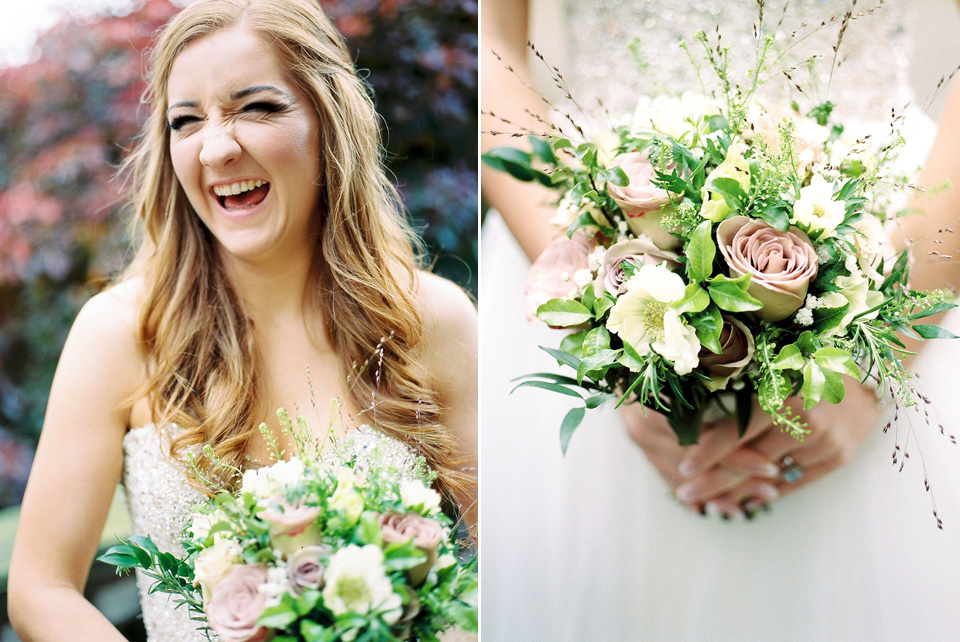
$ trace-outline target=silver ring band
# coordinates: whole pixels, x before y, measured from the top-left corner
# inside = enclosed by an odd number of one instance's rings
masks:
[[[787,455],[782,458],[780,465],[781,469],[780,474],[785,483],[793,483],[801,479],[804,474],[804,469],[789,455]]]

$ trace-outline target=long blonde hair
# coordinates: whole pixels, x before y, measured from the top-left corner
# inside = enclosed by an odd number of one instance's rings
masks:
[[[166,120],[168,78],[176,55],[192,40],[240,23],[271,45],[289,78],[309,101],[318,117],[321,136],[318,227],[319,243],[311,267],[307,292],[324,319],[324,331],[339,356],[343,378],[352,380],[348,395],[359,409],[376,400],[376,426],[385,433],[412,444],[438,473],[442,490],[456,493],[470,482],[457,468],[456,443],[442,426],[435,381],[418,364],[415,355],[421,348],[422,320],[414,298],[416,260],[411,233],[402,216],[398,194],[383,172],[377,115],[371,99],[356,73],[340,34],[316,4],[308,0],[202,0],[185,8],[164,28],[155,47],[146,100],[152,107],[137,145],[125,165],[132,183],[132,205],[142,241],[128,275],[141,277],[145,285],[138,331],[149,364],[145,393],[156,421],[175,423],[186,429],[172,442],[175,454],[200,444],[210,444],[217,459],[242,468],[245,451],[269,409],[264,408],[259,356],[243,306],[218,261],[213,239],[194,212],[172,169]],[[196,459],[202,473],[213,473],[213,462],[203,454]],[[373,357],[379,345],[378,368],[356,369]]]

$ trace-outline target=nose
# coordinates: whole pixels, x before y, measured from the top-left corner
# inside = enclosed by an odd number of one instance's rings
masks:
[[[202,164],[210,168],[219,168],[224,167],[238,158],[241,152],[241,148],[234,134],[229,127],[221,126],[207,130],[199,158]]]

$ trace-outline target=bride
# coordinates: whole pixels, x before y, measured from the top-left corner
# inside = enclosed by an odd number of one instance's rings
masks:
[[[24,501],[10,570],[9,613],[21,640],[122,640],[106,618],[83,598],[84,585],[117,480],[124,477],[135,531],[175,547],[190,504],[202,498],[196,476],[178,463],[192,452],[202,473],[213,465],[201,447],[210,446],[218,459],[244,468],[268,463],[270,449],[256,427],[278,408],[305,410],[319,399],[310,427],[320,439],[331,425],[341,438],[356,424],[371,424],[378,432],[354,433],[355,438],[385,440],[423,455],[438,475],[438,485],[473,525],[476,521],[476,382],[471,370],[476,361],[475,310],[463,292],[448,282],[416,269],[410,231],[405,226],[396,194],[380,165],[378,123],[371,101],[335,28],[311,0],[200,0],[182,11],[164,30],[155,49],[149,97],[151,112],[129,163],[132,207],[143,236],[135,260],[118,284],[87,302],[71,330],[53,383],[40,444]],[[149,638],[159,641],[204,639],[183,610],[159,595],[148,595],[140,583]]]
[[[557,396],[521,389],[510,395],[511,379],[526,373],[553,370],[556,363],[536,346],[556,346],[560,336],[544,327],[524,326],[523,280],[529,263],[551,239],[544,203],[550,195],[484,168],[483,185],[486,200],[501,212],[485,222],[481,258],[482,364],[485,557],[482,628],[485,640],[946,640],[960,636],[960,546],[960,448],[938,433],[937,416],[953,434],[960,433],[955,390],[944,373],[960,355],[957,342],[934,342],[911,364],[931,405],[931,426],[924,423],[923,410],[901,411],[889,432],[880,430],[891,414],[868,389],[852,388],[841,405],[822,404],[805,416],[814,433],[800,444],[758,424],[754,439],[736,443],[733,427],[721,424],[706,432],[698,446],[683,449],[656,414],[644,417],[637,407],[599,412],[578,428],[563,458],[556,431],[568,407]],[[744,71],[754,51],[758,4],[702,0],[683,2],[567,2],[551,2],[546,17],[561,35],[556,64],[591,124],[599,97],[611,114],[630,113],[640,94],[676,93],[699,86],[677,41],[717,25],[737,69]],[[905,74],[907,2],[857,3],[845,34],[829,94],[847,124],[889,127],[890,107],[901,108],[910,98]],[[535,120],[523,120],[524,111],[543,114],[543,102],[520,86],[515,75],[530,78],[541,62],[524,60],[530,13],[526,4],[486,0],[482,7],[484,54],[493,49],[516,74],[489,54],[483,63],[483,109],[540,132]],[[916,288],[960,286],[959,264],[923,260],[927,251],[957,243],[935,231],[960,215],[960,196],[955,188],[921,200],[926,216],[912,219],[905,234],[914,240]],[[796,62],[816,53],[830,55],[850,0],[764,2],[768,30],[780,22],[781,38],[805,21],[815,33],[795,49]],[[926,186],[960,178],[954,152],[960,136],[960,85],[954,87],[920,181]],[[906,156],[922,162],[934,131],[924,116],[909,109]],[[911,454],[899,476],[888,462],[896,446]],[[789,453],[803,477],[784,479],[780,464]],[[793,74],[813,91],[825,90],[824,78],[801,79],[802,69]],[[489,117],[484,130],[517,129]],[[484,145],[510,145],[515,139],[491,136]],[[744,510],[772,505],[747,522]],[[833,15],[839,19],[820,31],[814,27]],[[944,320],[957,333],[957,314]],[[932,502],[946,529],[938,531]]]

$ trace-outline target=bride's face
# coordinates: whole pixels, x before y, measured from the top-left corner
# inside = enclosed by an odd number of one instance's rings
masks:
[[[272,49],[244,27],[239,26],[211,33],[188,44],[175,58],[169,75],[167,123],[170,128],[170,150],[175,174],[195,211],[226,253],[248,262],[281,258],[287,260],[312,252],[311,219],[318,206],[319,135],[317,118],[309,102],[285,76]]]

